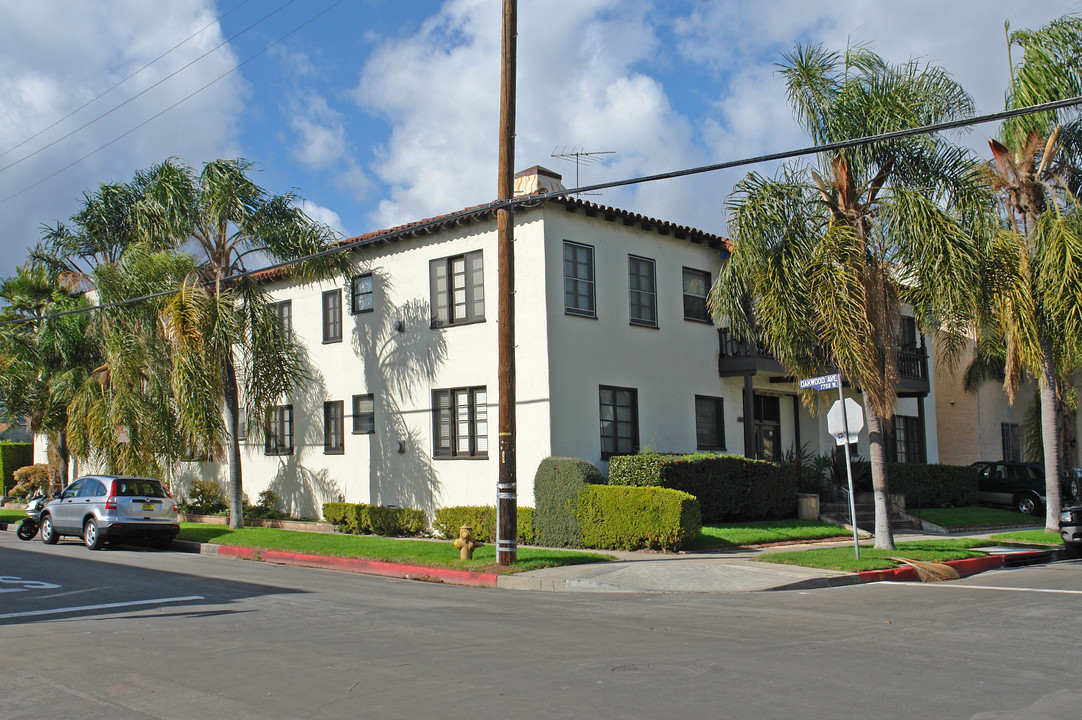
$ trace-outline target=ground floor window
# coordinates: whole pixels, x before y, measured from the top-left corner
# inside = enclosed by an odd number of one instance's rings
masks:
[[[488,456],[487,399],[486,387],[478,387],[434,390],[432,396],[434,449],[433,458],[483,458]]]
[[[342,454],[344,450],[344,405],[343,401],[324,402],[324,454]]]
[[[696,426],[697,450],[725,450],[725,444],[723,410],[723,398],[696,395],[695,400],[695,422]]]
[[[292,454],[294,447],[293,408],[290,404],[276,406],[268,411],[266,420],[265,455],[281,455]]]
[[[370,434],[374,432],[374,394],[365,394],[363,395],[354,395],[352,399],[353,407],[353,428],[352,432],[355,434]]]
[[[1022,458],[1022,437],[1020,425],[1016,423],[1001,423],[1002,452],[1002,459],[1006,461],[1020,462]]]
[[[913,463],[922,463],[927,462],[924,447],[924,437],[922,418],[899,415],[895,415],[893,419],[893,434],[887,436],[886,451],[888,462]]]
[[[634,454],[638,449],[638,432],[637,389],[599,386],[601,457],[604,460],[614,455],[625,455]]]

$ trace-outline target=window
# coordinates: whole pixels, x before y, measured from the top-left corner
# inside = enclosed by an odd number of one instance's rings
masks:
[[[756,458],[771,461],[777,461],[781,460],[780,433],[780,397],[774,396],[754,394],[754,429]]]
[[[343,401],[324,402],[324,454],[344,454],[344,405]]]
[[[564,241],[564,275],[565,313],[590,317],[596,317],[594,267],[594,249],[589,246]]]
[[[267,414],[266,424],[265,455],[280,455],[293,454],[293,405],[281,405],[270,409]]]
[[[711,319],[708,311],[706,298],[711,284],[710,273],[683,267],[683,303],[685,320],[689,320],[710,323]]]
[[[478,322],[484,321],[483,252],[479,250],[464,254],[430,261],[431,302],[433,313],[432,326]]]
[[[370,434],[374,432],[374,396],[371,394],[353,395],[353,428],[352,432],[355,434]]]
[[[356,276],[351,279],[350,288],[350,310],[351,314],[358,314],[373,311],[374,306],[373,301],[373,280],[371,272]]]
[[[433,390],[434,458],[449,458],[488,457],[487,422],[487,395],[485,387]]]
[[[322,310],[323,342],[328,343],[342,342],[342,293],[340,289],[323,292],[322,299]]]
[[[292,340],[292,304],[291,299],[274,304],[273,310],[284,337],[288,340]]]
[[[599,391],[600,414],[601,456],[604,461],[614,455],[626,455],[636,453],[638,445],[637,389],[600,386]]]
[[[885,449],[888,462],[911,463],[922,463],[926,461],[923,442],[923,431],[921,419],[917,417],[895,415],[893,419],[893,434],[888,436]]]
[[[655,264],[653,260],[629,255],[629,301],[630,305],[629,314],[631,324],[653,327],[657,327]]]
[[[1020,425],[1016,423],[1001,423],[1002,452],[1002,459],[1008,461],[1021,462],[1022,458],[1022,438]]]
[[[695,418],[697,442],[697,450],[725,450],[723,415],[723,398],[701,396],[695,395]]]

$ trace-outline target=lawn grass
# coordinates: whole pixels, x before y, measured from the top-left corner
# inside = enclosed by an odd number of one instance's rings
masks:
[[[838,537],[843,538],[849,536],[848,531],[840,527],[810,520],[764,520],[729,524],[704,526],[700,536],[685,549],[693,551],[724,547],[762,545],[781,542],[804,541]]]
[[[17,523],[27,516],[24,510],[19,510],[8,508],[0,507],[0,523]]]
[[[221,544],[250,548],[349,558],[356,558],[476,571],[510,573],[567,565],[611,561],[613,556],[595,553],[527,548],[519,547],[516,562],[508,568],[497,565],[495,545],[489,544],[476,549],[472,560],[460,560],[458,551],[450,541],[404,539],[251,527],[235,530],[223,525],[210,525],[195,523],[182,523],[178,539]]]
[[[995,526],[1020,526],[1041,524],[1044,519],[1004,509],[973,506],[969,507],[950,508],[909,509],[909,514],[941,527],[951,529],[960,529]]]
[[[895,568],[904,564],[887,558],[898,557],[927,562],[941,562],[982,556],[986,554],[971,548],[993,544],[988,539],[952,538],[951,539],[902,542],[893,550],[881,550],[862,546],[860,550],[861,560],[856,560],[853,546],[818,548],[802,551],[764,553],[756,557],[756,561],[793,565],[846,572],[857,572]]]
[[[1062,546],[1062,539],[1058,532],[1047,532],[1043,527],[1039,529],[997,534],[990,536],[991,540],[1007,543],[1028,545],[1029,544],[1045,546]]]

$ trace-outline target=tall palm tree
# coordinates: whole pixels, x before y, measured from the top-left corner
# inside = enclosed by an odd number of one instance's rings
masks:
[[[311,220],[296,205],[294,195],[270,195],[250,179],[251,163],[239,159],[208,162],[200,172],[171,159],[146,173],[155,179],[139,224],[145,238],[170,238],[173,247],[195,251],[200,270],[188,276],[163,309],[161,319],[172,357],[172,384],[180,421],[190,443],[212,453],[224,446],[229,468],[230,526],[243,526],[243,493],[238,426],[243,411],[249,428],[262,428],[268,411],[308,377],[304,350],[288,327],[284,327],[265,287],[243,274],[252,256],[263,262],[303,261],[290,265],[288,274],[302,282],[346,276],[351,265],[347,253],[331,253],[315,258],[310,257],[331,249],[335,238],[327,227]]]
[[[990,241],[987,253],[984,331],[1002,339],[1005,368],[1005,389],[1012,403],[1024,370],[1038,380],[1046,485],[1046,528],[1056,532],[1061,505],[1059,427],[1063,380],[1082,366],[1082,209],[1077,198],[1082,175],[1082,124],[1075,109],[1022,116],[1003,123],[998,140],[989,140],[993,161],[989,164],[991,181],[1000,199],[1003,227]],[[1012,62],[1007,104],[1011,109],[1082,95],[1082,18],[1068,15],[1037,30],[1008,31],[1008,48],[1019,46],[1024,56],[1017,65]]]
[[[978,259],[974,237],[987,230],[990,203],[974,158],[939,135],[932,135],[854,146],[819,155],[817,168],[801,163],[784,166],[774,179],[751,173],[737,185],[727,202],[734,247],[708,298],[715,318],[726,317],[734,331],[748,341],[758,337],[793,375],[819,374],[825,362],[834,364],[862,394],[869,433],[875,516],[875,547],[892,548],[884,440],[895,406],[902,305],[909,303],[923,332],[935,332],[941,358],[953,362],[962,350],[968,319],[974,314]],[[843,54],[814,45],[798,47],[779,64],[795,117],[818,145],[967,117],[974,113],[970,96],[941,68],[912,61],[893,66],[865,47],[849,47]]]

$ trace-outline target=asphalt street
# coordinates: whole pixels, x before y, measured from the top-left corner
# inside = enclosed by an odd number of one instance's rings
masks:
[[[547,593],[467,588],[196,555],[119,547],[93,553],[73,541],[50,547],[0,532],[0,718],[275,718],[534,717],[557,718],[1076,718],[1082,705],[1072,647],[1082,628],[1082,562],[1068,562],[993,571],[950,583],[922,584],[885,583],[813,590],[716,594]]]

